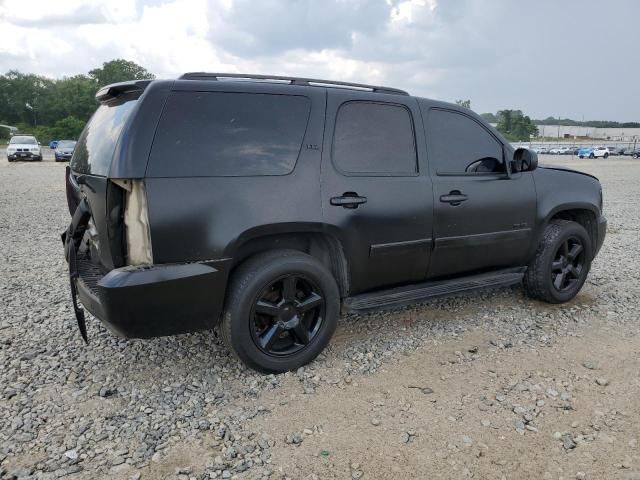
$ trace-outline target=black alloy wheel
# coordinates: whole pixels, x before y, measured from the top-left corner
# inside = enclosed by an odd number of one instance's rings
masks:
[[[585,249],[581,241],[578,237],[572,236],[563,241],[556,252],[552,263],[551,274],[551,279],[554,287],[558,292],[563,293],[573,289],[575,284],[579,281],[583,269],[585,265]]]
[[[320,290],[311,279],[295,274],[289,274],[270,283],[260,292],[254,302],[250,317],[252,337],[257,347],[266,354],[276,356],[286,356],[295,354],[301,351],[314,339],[322,324],[325,313],[325,301]]]
[[[591,265],[592,254],[591,239],[582,225],[573,221],[561,219],[554,219],[546,226],[534,257],[531,260],[525,273],[524,282],[525,291],[530,297],[554,304],[567,302],[576,296],[584,284]]]
[[[231,276],[220,326],[222,339],[232,352],[249,367],[265,373],[279,373],[296,369],[315,359],[328,344],[336,328],[340,310],[340,295],[336,281],[329,269],[315,257],[297,250],[280,249],[259,253],[248,259],[235,269]]]

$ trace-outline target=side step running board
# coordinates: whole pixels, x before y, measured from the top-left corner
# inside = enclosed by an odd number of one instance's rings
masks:
[[[392,288],[375,292],[362,294],[346,298],[343,304],[347,312],[362,312],[399,307],[434,298],[451,296],[481,289],[501,287],[517,284],[522,281],[526,267],[520,267],[448,280],[428,282]]]

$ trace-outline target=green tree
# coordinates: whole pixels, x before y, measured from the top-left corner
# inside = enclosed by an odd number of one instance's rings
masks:
[[[538,129],[532,121],[529,116],[524,116],[521,110],[510,110],[502,110],[497,113],[498,122],[497,125],[497,130],[501,132],[505,137],[511,141],[524,141],[529,140],[531,135],[537,135]]]
[[[57,81],[51,86],[51,95],[47,97],[47,102],[45,106],[46,120],[42,123],[52,124],[61,119],[71,116],[82,120],[86,122],[95,110],[98,104],[95,98],[95,94],[98,88],[94,80],[85,75],[77,75],[72,77],[68,77]]]
[[[471,109],[471,100],[469,99],[465,100],[461,99],[459,99],[455,101],[456,104],[462,107],[469,109]]]
[[[131,80],[152,79],[156,77],[143,67],[133,62],[122,59],[117,59],[103,63],[102,67],[94,69],[89,72],[89,76],[97,82],[99,86],[103,86],[113,83]]]
[[[495,114],[491,113],[482,113],[480,116],[486,121],[489,123],[496,123],[499,121],[498,120]]]
[[[66,139],[77,140],[85,125],[85,121],[72,116],[68,116],[58,121],[51,127],[51,131],[52,139]]]
[[[7,74],[0,76],[0,123],[13,125],[22,122],[32,125],[42,124],[43,106],[47,101],[53,81],[44,77],[32,74],[24,74],[11,69]]]

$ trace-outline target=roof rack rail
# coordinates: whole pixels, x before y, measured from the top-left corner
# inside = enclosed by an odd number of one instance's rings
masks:
[[[186,80],[213,80],[224,79],[246,81],[252,81],[282,83],[287,83],[293,85],[315,86],[333,88],[342,88],[382,93],[401,95],[410,95],[406,91],[394,88],[356,83],[337,81],[306,78],[270,75],[248,74],[222,73],[190,72],[182,75],[179,79]]]

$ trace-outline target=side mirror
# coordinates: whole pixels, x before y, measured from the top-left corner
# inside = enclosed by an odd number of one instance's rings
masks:
[[[538,156],[536,152],[530,149],[523,148],[519,148],[515,150],[511,164],[511,168],[512,172],[524,172],[531,171],[535,170],[538,166]]]

